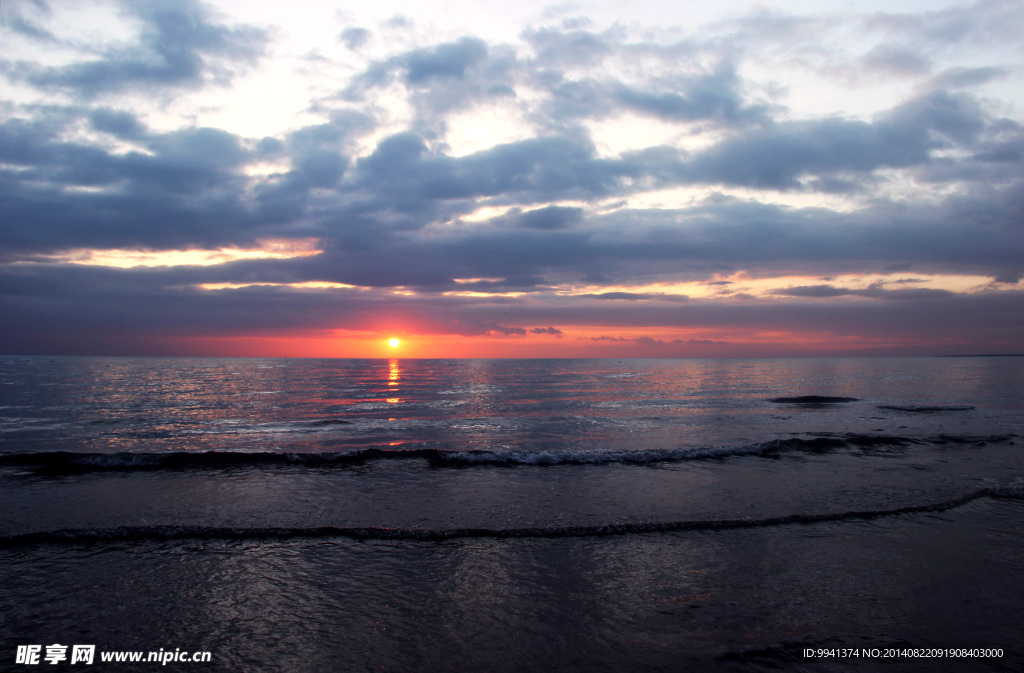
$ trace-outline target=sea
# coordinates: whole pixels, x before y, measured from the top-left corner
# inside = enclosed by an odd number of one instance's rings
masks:
[[[3,671],[567,672],[726,671],[1023,671],[1024,663],[1024,357],[977,357],[637,360],[579,359],[515,360],[135,358],[4,356],[0,361],[0,665]]]

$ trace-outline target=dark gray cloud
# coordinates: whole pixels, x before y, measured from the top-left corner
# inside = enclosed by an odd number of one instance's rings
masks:
[[[496,324],[488,325],[485,333],[490,334],[508,336],[525,336],[526,332],[525,328],[512,327],[508,327]]]
[[[624,176],[637,172],[639,167],[624,162],[598,159],[592,142],[584,136],[576,134],[532,139],[497,146],[465,157],[455,158],[430,152],[423,138],[414,133],[400,133],[382,140],[374,152],[357,163],[356,186],[399,199],[415,199],[447,201],[504,195],[518,195],[528,202],[555,198],[592,197],[611,193]]]
[[[927,164],[935,152],[957,145],[970,147],[985,130],[989,120],[972,97],[937,91],[911,100],[895,108],[874,122],[833,118],[813,121],[789,122],[759,129],[716,145],[698,155],[683,169],[693,180],[777,189],[803,188],[804,177],[851,173],[867,173],[884,168],[900,168]]]
[[[1016,39],[1024,28],[1024,16],[1019,3],[1009,0],[980,0],[971,4],[961,4],[915,14],[903,13],[876,13],[864,19],[864,27],[871,31],[879,31],[893,35],[909,43],[928,44],[941,48],[963,43],[987,45],[995,42],[1006,43]]]
[[[48,3],[43,0],[31,0],[31,1],[13,4],[9,3],[4,8],[2,19],[5,26],[14,32],[40,42],[51,45],[57,44],[61,41],[52,32],[41,25],[41,21],[52,19],[53,13]]]
[[[367,29],[359,27],[350,27],[342,31],[339,35],[339,40],[348,48],[352,50],[357,50],[366,44],[370,40],[371,34]]]
[[[712,147],[688,161],[675,152],[635,153],[616,160],[598,158],[590,141],[581,134],[526,140],[456,159],[436,152],[418,134],[406,133],[383,138],[373,153],[353,163],[348,157],[352,139],[372,127],[372,120],[358,115],[340,115],[329,122],[296,130],[281,140],[250,141],[215,129],[191,129],[170,133],[149,133],[127,113],[97,108],[88,115],[92,126],[145,144],[149,153],[112,154],[95,146],[62,139],[63,130],[76,119],[73,109],[0,123],[0,154],[15,170],[0,171],[3,219],[12,223],[0,236],[9,247],[42,252],[77,247],[211,247],[269,236],[314,236],[325,240],[324,260],[302,262],[308,277],[372,285],[401,284],[445,288],[454,277],[530,277],[540,287],[549,273],[624,279],[641,273],[728,272],[744,264],[773,265],[792,261],[958,264],[1008,278],[1020,268],[1021,128],[985,118],[969,98],[931,95],[899,107],[875,123],[835,121],[778,125],[774,131],[753,130]],[[704,181],[791,186],[815,171],[862,172],[913,158],[925,162],[930,146],[976,148],[973,158],[931,163],[929,179],[960,180],[979,170],[985,184],[934,205],[892,207],[884,203],[850,214],[811,209],[797,210],[736,200],[713,200],[681,210],[628,211],[589,217],[578,207],[548,206],[492,220],[491,226],[424,238],[413,233],[435,222],[454,217],[477,198],[514,199],[520,203],[604,197],[630,192],[628,181],[652,180],[667,185]],[[253,182],[240,173],[246,164],[267,158],[286,159],[292,167],[282,174]],[[67,186],[104,187],[100,192],[68,191]]]
[[[610,300],[618,300],[641,301],[654,298],[657,295],[646,293],[639,293],[615,291],[589,295],[587,295],[597,299]]]
[[[564,229],[582,221],[584,209],[575,207],[549,206],[524,213],[515,218],[518,226],[527,228],[547,230]]]
[[[686,77],[675,81],[659,83],[658,89],[641,90],[623,85],[615,94],[616,99],[630,108],[668,120],[685,121],[714,120],[730,126],[769,121],[767,106],[745,103],[740,90],[741,83],[732,65],[727,63],[722,65],[715,71],[694,77]]]
[[[231,226],[247,210],[242,203],[242,183],[236,172],[251,155],[236,136],[217,129],[190,129],[148,136],[145,140],[154,153],[131,152],[114,155],[94,146],[61,140],[60,112],[50,117],[42,116],[34,123],[14,119],[0,124],[0,159],[19,168],[0,172],[0,214],[14,224],[0,233],[0,240],[14,248],[61,249],[72,247],[129,247],[144,246],[181,248],[192,244],[232,240],[237,233]],[[109,130],[139,132],[126,116],[99,115],[94,121]],[[95,188],[101,191],[78,191],[68,188]]]
[[[533,48],[536,60],[550,68],[564,68],[568,66],[591,65],[598,63],[605,57],[615,52],[612,43],[616,41],[614,30],[600,35],[585,30],[527,29],[521,36]]]
[[[16,62],[9,75],[38,87],[62,89],[77,97],[91,98],[100,94],[123,91],[130,88],[197,86],[210,82],[226,84],[240,68],[253,64],[263,54],[269,38],[264,30],[250,26],[230,26],[216,22],[202,4],[193,0],[155,0],[147,2],[123,2],[124,10],[134,14],[144,25],[137,43],[128,47],[108,48],[98,59],[57,66],[50,66],[28,61]]]
[[[607,335],[603,335],[599,337],[591,337],[590,340],[594,342],[629,343],[637,344],[649,348],[656,348],[661,349],[667,346],[680,345],[693,345],[702,346],[723,344],[728,342],[706,339],[685,339],[677,338],[667,341],[663,339],[656,339],[652,337],[644,335],[639,337],[618,337]]]
[[[317,207],[310,196],[311,190],[335,189],[350,166],[349,152],[353,151],[352,143],[355,138],[375,127],[370,117],[357,113],[334,114],[330,121],[300,128],[288,134],[283,142],[265,138],[261,145],[268,159],[290,159],[290,170],[260,183],[254,191],[261,216],[269,220],[293,224]]]
[[[454,78],[463,78],[468,70],[486,59],[488,55],[488,45],[481,39],[470,37],[464,37],[454,42],[410,52],[400,59],[405,69],[405,79],[408,84],[419,86],[429,84],[433,79]]]
[[[855,289],[841,288],[829,285],[798,286],[773,290],[769,294],[780,296],[818,298],[831,298],[841,296],[855,296],[885,299],[902,300],[936,299],[952,297],[956,294],[947,290],[927,288],[923,288],[888,290],[881,284],[873,284],[869,287],[864,289]]]
[[[829,285],[816,285],[812,286],[801,286],[772,290],[772,294],[784,296],[821,298],[828,298],[840,296],[847,296],[853,294],[855,291],[844,288],[840,288]]]
[[[98,131],[108,133],[122,139],[135,140],[146,136],[146,130],[144,126],[131,112],[106,108],[96,108],[88,114],[91,126]]]
[[[914,334],[924,340],[941,335],[943,345],[933,352],[949,352],[956,343],[1010,347],[1024,336],[1024,291],[922,298],[914,301],[857,302],[849,304],[780,298],[773,302],[703,301],[668,308],[664,305],[612,304],[562,297],[519,306],[511,302],[484,302],[471,298],[442,296],[402,297],[387,291],[318,291],[263,287],[211,292],[192,289],[184,283],[194,279],[193,272],[179,269],[119,270],[90,267],[15,266],[0,269],[0,310],[4,311],[6,328],[0,336],[0,348],[5,352],[38,352],[41,343],[51,344],[61,352],[99,352],[131,333],[138,350],[169,336],[285,335],[295,330],[330,330],[342,325],[355,329],[371,328],[384,315],[401,316],[403,323],[422,334],[502,335],[517,336],[538,331],[507,323],[511,313],[520,324],[545,324],[562,333],[577,325],[605,324],[607,329],[628,329],[643,325],[659,328],[659,334],[679,329],[680,337],[650,337],[642,342],[610,332],[601,341],[664,348],[703,340],[684,336],[691,329],[712,329],[724,334],[820,333],[823,326],[838,337],[849,335],[883,339],[892,334]]]
[[[685,72],[677,72],[679,60],[691,56],[692,46],[630,43],[622,30],[603,31],[542,29],[525,31],[522,36],[533,52],[524,54],[504,45],[490,45],[473,36],[411,51],[372,63],[339,94],[344,101],[370,100],[377,89],[400,82],[408,88],[422,129],[444,128],[443,114],[485,101],[517,97],[520,90],[543,91],[546,95],[530,116],[538,126],[552,131],[568,129],[584,120],[605,118],[627,111],[639,112],[668,121],[701,121],[729,127],[770,122],[769,107],[762,102],[747,102],[735,63],[722,58],[712,68],[702,67],[694,59]],[[621,61],[631,62],[645,58],[661,65],[650,75],[623,82],[607,74]]]
[[[379,59],[345,85],[343,98],[327,97],[311,110],[323,120],[268,138],[249,138],[213,127],[155,131],[140,112],[96,95],[222,80],[261,55],[267,36],[254,28],[217,23],[198,3],[151,4],[132,9],[146,26],[137,45],[76,65],[49,67],[23,63],[6,72],[24,84],[76,93],[74,106],[11,105],[0,125],[0,304],[7,326],[0,348],[26,351],[59,333],[107,334],[167,335],[272,334],[378,325],[382,316],[400,316],[425,334],[562,337],[571,327],[600,325],[608,333],[593,342],[671,355],[691,347],[732,348],[717,339],[692,338],[687,329],[720,329],[733,334],[830,329],[838,335],[895,332],[969,340],[971,321],[985,344],[1021,337],[1022,293],[999,286],[1024,277],[1024,126],[967,89],[1011,75],[1003,67],[939,68],[935,51],[898,37],[896,25],[941,44],[969,41],[997,27],[975,18],[961,34],[943,16],[875,16],[865,25],[892,38],[864,55],[862,66],[919,78],[921,85],[898,104],[867,119],[835,117],[803,119],[751,95],[739,50],[716,49],[711,59],[693,43],[632,42],[621,29],[589,33],[581,23],[524,33],[526,52],[468,36]],[[215,266],[114,270],[43,263],[46,254],[78,248],[184,249],[250,245],[274,238],[317,238],[323,254],[288,260],[249,260]],[[529,91],[535,135],[456,158],[441,141],[450,112],[486,101],[517,101]],[[987,291],[968,295],[904,284],[851,289],[826,281],[776,290],[765,300],[741,282],[714,280],[715,274],[822,275],[895,272],[976,274],[994,279]],[[666,145],[601,156],[585,124],[629,112],[712,132],[709,144],[690,152]],[[855,196],[846,209],[788,207],[712,193],[718,186]],[[407,129],[383,135],[372,102],[386,86],[405,92],[415,113]],[[706,198],[676,207],[629,207],[630,197],[654,189],[698,186],[709,190]],[[722,290],[714,300],[626,290],[622,287],[662,282],[703,282]],[[352,284],[360,289],[300,290],[265,286],[213,291],[196,289],[200,283],[294,283],[308,280]],[[51,39],[38,12],[11,29],[34,40]],[[364,28],[348,28],[338,38],[356,50],[369,38]],[[883,188],[901,179],[909,198],[887,198]],[[466,217],[487,205],[505,213],[488,219]],[[1002,3],[980,3],[978,11],[1007,15]],[[652,337],[617,336],[612,327],[633,335],[650,326]],[[563,289],[581,284],[598,288],[584,295]],[[269,163],[273,174],[248,170]],[[368,154],[359,145],[375,136]]]
[[[519,64],[514,50],[506,46],[492,46],[478,38],[467,36],[454,41],[413,50],[371,63],[364,72],[353,78],[345,88],[337,94],[337,98],[347,103],[373,101],[382,88],[399,85],[405,89],[417,116],[410,130],[431,135],[442,133],[447,126],[446,115],[481,102],[515,99]]]
[[[410,51],[388,59],[372,63],[368,69],[356,78],[342,95],[349,100],[357,100],[369,95],[374,88],[388,85],[398,75],[407,86],[418,88],[443,86],[446,80],[465,80],[471,71],[484,64],[489,59],[489,44],[478,38],[466,36],[455,41]]]
[[[863,66],[872,71],[880,71],[892,74],[913,76],[929,72],[931,68],[931,60],[910,48],[888,44],[879,44],[866,53],[861,59]]]
[[[403,29],[411,28],[415,23],[413,19],[401,14],[397,14],[386,20],[383,25],[389,28],[402,30]]]
[[[1006,77],[1008,73],[1007,69],[1002,67],[956,67],[947,69],[937,74],[932,81],[933,86],[940,89],[947,88],[969,88],[983,85],[991,81]]]

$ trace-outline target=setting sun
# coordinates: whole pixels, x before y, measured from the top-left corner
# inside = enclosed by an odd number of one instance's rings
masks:
[[[388,341],[389,346],[393,348],[395,348],[399,346],[400,342],[397,338],[393,338]]]

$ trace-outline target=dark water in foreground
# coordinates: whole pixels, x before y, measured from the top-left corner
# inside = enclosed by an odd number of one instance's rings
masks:
[[[1024,358],[674,361],[478,361],[6,358],[0,366],[0,670],[393,671],[1021,671],[1024,666]],[[69,664],[17,665],[17,645],[96,644],[96,651],[210,651],[210,663]],[[811,658],[804,650],[998,648],[1003,656],[982,658]],[[811,395],[853,400],[799,399]]]

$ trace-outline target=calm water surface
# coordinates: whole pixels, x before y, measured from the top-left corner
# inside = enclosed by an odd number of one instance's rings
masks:
[[[4,670],[39,670],[13,663],[17,644],[91,643],[99,650],[207,650],[213,661],[168,670],[249,671],[574,671],[777,670],[1020,671],[1024,661],[1024,537],[1024,462],[1021,458],[1024,358],[966,358],[652,361],[568,360],[351,360],[44,358],[0,357],[0,630]],[[980,659],[816,659],[803,656],[806,648],[1002,648],[1003,657]],[[145,670],[156,664],[105,664],[96,670]]]

